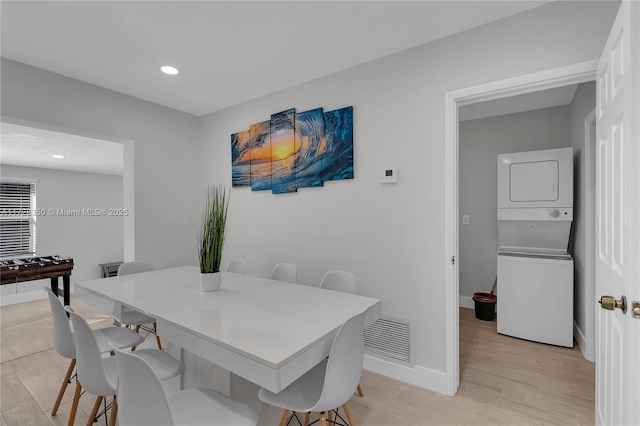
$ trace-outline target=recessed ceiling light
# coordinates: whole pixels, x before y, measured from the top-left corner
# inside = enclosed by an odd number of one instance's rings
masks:
[[[175,75],[179,73],[179,70],[176,68],[172,66],[165,65],[160,68],[162,72],[163,72],[170,75]]]
[[[62,159],[66,157],[65,155],[57,154],[53,154],[52,157],[58,159]]]

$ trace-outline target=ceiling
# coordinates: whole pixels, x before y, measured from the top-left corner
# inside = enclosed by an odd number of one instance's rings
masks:
[[[444,37],[548,3],[550,0],[530,1],[205,1],[4,1],[0,2],[0,50],[3,57],[191,114],[201,116]],[[114,143],[89,139],[81,143],[79,137],[2,123],[0,163],[107,173],[122,170],[122,155],[108,166],[104,163],[114,152]],[[158,69],[165,64],[176,66],[181,72],[176,76],[165,75]],[[67,158],[53,162],[50,154],[66,151]],[[108,155],[93,155],[100,148],[107,150]]]
[[[188,113],[200,116],[407,49],[545,4],[550,1],[186,1],[1,1],[1,52],[4,57]],[[176,66],[182,71],[176,76],[163,75],[158,68],[165,64]]]
[[[119,175],[123,174],[123,145],[119,143],[79,136],[3,122],[0,126],[2,145],[0,152],[0,164],[7,165],[53,169]],[[66,156],[62,159],[58,159],[51,156],[55,154]]]

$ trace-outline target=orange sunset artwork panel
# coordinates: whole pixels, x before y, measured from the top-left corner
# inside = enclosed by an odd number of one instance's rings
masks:
[[[270,190],[275,194],[295,192],[300,188],[318,186],[330,180],[353,179],[353,107],[345,108],[325,112],[320,108],[298,113],[293,108],[271,115],[271,120],[251,125],[248,129],[231,135],[232,167],[232,187],[250,187],[253,191]]]

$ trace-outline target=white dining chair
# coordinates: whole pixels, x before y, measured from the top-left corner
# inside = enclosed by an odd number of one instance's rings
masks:
[[[229,264],[227,268],[227,272],[242,274],[246,275],[247,267],[247,260],[244,256],[239,256],[232,259]]]
[[[348,293],[355,294],[356,290],[354,274],[348,271],[336,270],[329,270],[324,275],[320,283],[320,288],[338,291]]]
[[[44,286],[44,291],[47,293],[52,313],[54,337],[54,346],[57,353],[65,358],[70,359],[70,363],[59,391],[56,401],[50,415],[55,416],[59,407],[76,364],[76,348],[74,340],[73,332],[62,301],[56,296],[50,288]],[[131,330],[119,327],[108,327],[91,331],[98,345],[98,349],[100,353],[110,352],[111,348],[109,344],[110,341],[122,348],[131,347],[139,344],[145,339]]]
[[[349,271],[337,270],[329,270],[324,275],[320,283],[320,288],[354,294],[356,293],[355,279],[355,275]],[[362,387],[359,383],[356,389],[360,397],[365,396]]]
[[[342,419],[338,409],[342,407],[350,425],[355,425],[347,403],[355,391],[360,379],[363,365],[364,345],[363,336],[365,311],[345,322],[341,327],[335,337],[328,357],[283,390],[277,394],[263,388],[258,392],[259,399],[263,402],[284,409],[279,425],[284,426],[289,418],[289,411],[293,417],[298,413],[305,413],[305,424],[308,424],[310,412],[320,412],[319,426],[326,426],[327,420],[333,423],[333,414],[338,418]]]
[[[166,426],[200,425],[223,426],[256,426],[259,416],[247,405],[232,399],[217,391],[205,388],[190,388],[182,390],[177,393],[167,396],[158,378],[153,373],[147,361],[138,356],[137,352],[127,352],[114,348],[118,373],[117,396],[119,403],[118,426]]]
[[[89,417],[88,426],[93,423],[103,399],[109,396],[114,396],[108,426],[114,426],[117,415],[118,405],[115,397],[118,378],[115,358],[111,357],[103,358],[93,333],[86,320],[76,313],[69,305],[64,308],[70,315],[70,319],[73,326],[75,338],[77,366],[77,381],[68,426],[74,425],[80,395],[83,388],[97,397]],[[136,351],[138,357],[146,360],[147,364],[151,366],[154,375],[160,380],[166,380],[181,374],[184,369],[184,364],[172,357],[164,351],[156,349],[143,349]],[[120,348],[112,341],[109,345],[111,351]],[[105,416],[108,409],[105,402]]]
[[[275,265],[275,266],[271,274],[270,279],[275,280],[288,282],[293,283],[297,283],[297,269],[295,264],[291,263],[282,262]]]
[[[135,332],[139,333],[140,329],[153,333],[156,338],[156,342],[158,349],[162,349],[161,339],[157,334],[157,326],[156,319],[150,316],[138,311],[124,307],[121,303],[116,301],[112,314],[115,320],[122,325],[135,327]],[[154,270],[153,266],[149,263],[145,261],[131,261],[122,263],[118,268],[117,275],[119,276],[152,271]],[[151,324],[151,327],[146,326]]]

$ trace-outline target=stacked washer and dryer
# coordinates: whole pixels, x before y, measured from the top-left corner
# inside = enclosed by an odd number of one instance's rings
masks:
[[[573,259],[567,251],[573,217],[573,148],[554,149],[498,155],[498,231],[499,249],[497,255],[497,280],[498,284],[497,319],[497,331],[502,334],[538,342],[569,347],[573,347]]]

